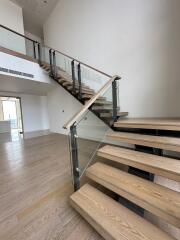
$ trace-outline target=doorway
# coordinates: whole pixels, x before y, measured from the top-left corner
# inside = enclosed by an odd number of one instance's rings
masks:
[[[22,118],[21,99],[18,97],[9,97],[4,96],[0,97],[0,130],[1,138],[3,138],[5,142],[10,141],[17,141],[23,138],[23,123]],[[1,139],[1,140],[2,143],[2,139]]]

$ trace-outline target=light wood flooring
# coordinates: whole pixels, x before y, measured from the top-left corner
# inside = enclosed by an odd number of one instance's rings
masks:
[[[69,196],[73,193],[73,188],[71,182],[71,177],[69,159],[68,139],[65,135],[51,134],[50,135],[24,140],[20,142],[12,142],[0,144],[0,240],[77,240],[103,240],[69,205]]]

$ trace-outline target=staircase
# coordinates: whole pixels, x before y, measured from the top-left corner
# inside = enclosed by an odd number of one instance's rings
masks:
[[[86,169],[86,176],[92,184],[87,183],[72,195],[70,200],[71,204],[105,239],[126,239],[131,240],[154,239],[165,240],[174,238],[153,225],[142,217],[133,212],[127,205],[125,206],[112,197],[107,195],[105,189],[107,189],[130,202],[149,212],[177,228],[180,228],[180,193],[133,174],[129,171],[121,171],[120,165],[126,165],[130,168],[138,169],[179,182],[180,182],[180,164],[179,160],[150,153],[142,152],[127,148],[108,144],[98,149],[97,156],[104,159],[103,163],[98,161]],[[122,143],[145,146],[154,149],[159,149],[180,152],[180,139],[176,137],[168,136],[158,136],[156,130],[168,130],[167,135],[171,135],[175,131],[179,131],[180,119],[121,119],[113,124],[114,130],[106,135],[107,140],[115,141],[118,143]],[[149,134],[133,132],[139,130],[143,131],[143,129],[153,131]],[[128,132],[123,132],[127,130],[128,128]]]
[[[105,239],[110,240],[118,239],[127,240],[152,240],[156,239],[161,240],[169,240],[174,238],[158,228],[144,218],[144,212],[147,211],[177,228],[180,228],[180,193],[163,186],[156,184],[153,180],[155,175],[180,182],[180,164],[179,160],[163,156],[163,150],[170,151],[180,152],[180,138],[178,138],[180,130],[180,119],[139,119],[121,118],[127,116],[129,112],[121,112],[117,102],[116,81],[118,78],[111,79],[100,91],[96,92],[87,85],[81,82],[81,77],[78,72],[78,79],[75,78],[74,66],[72,64],[72,76],[60,68],[46,63],[44,63],[40,66],[59,84],[74,97],[85,106],[64,126],[71,129],[71,149],[73,174],[74,180],[75,192],[70,199],[71,204]],[[106,140],[110,142],[117,143],[117,145],[107,144],[99,147],[95,155],[104,161],[97,161],[85,169],[86,183],[82,188],[78,158],[77,129],[79,119],[89,110],[92,112],[100,119],[111,128],[111,132],[106,133]],[[104,93],[112,83],[112,99],[107,98]],[[127,148],[118,146],[120,143],[129,144],[135,148]],[[128,171],[122,170],[121,165],[127,166]],[[53,63],[52,58],[49,63]]]
[[[76,79],[75,75],[76,75],[75,71],[74,62],[72,62],[73,66],[72,67],[72,73],[71,75],[59,67],[57,66],[51,65],[45,62],[41,62],[41,67],[60,85],[74,97],[84,105],[96,94],[95,91],[85,84],[81,82],[81,79]],[[93,103],[90,107],[89,109],[99,118],[109,126],[112,127],[114,122],[113,120],[112,122],[113,114],[113,99],[109,100],[104,96],[99,96]],[[121,117],[126,117],[128,114],[128,112],[120,112],[120,108],[118,107],[116,108],[117,114],[116,112],[116,117],[120,118]],[[50,55],[50,61],[52,64],[53,60],[53,56]],[[56,68],[56,70],[53,69]]]
[[[80,83],[74,78],[75,74],[69,75],[64,71],[59,68],[55,77],[50,71],[51,66],[46,64],[41,65],[50,75],[55,80],[75,98],[84,104],[84,108],[72,118],[65,128],[71,128],[71,145],[73,170],[74,180],[75,192],[70,199],[71,204],[105,239],[110,240],[118,239],[129,240],[142,240],[147,239],[152,240],[156,239],[169,240],[174,238],[146,220],[143,216],[145,211],[147,211],[177,228],[180,228],[180,193],[163,186],[153,183],[154,175],[161,176],[175,181],[180,182],[180,162],[176,159],[162,156],[163,150],[180,152],[180,140],[177,136],[180,129],[180,119],[140,119],[120,118],[128,116],[128,112],[121,112],[119,106],[104,96],[97,93],[87,85]],[[97,150],[96,155],[105,160],[102,162],[96,162],[86,169],[85,174],[88,182],[93,184],[86,183],[84,186],[80,187],[80,178],[78,158],[78,149],[76,137],[76,120],[89,109],[113,130],[105,135],[107,141],[133,145],[134,149],[117,146],[110,144],[102,146]],[[121,169],[122,165],[128,166],[128,172]],[[108,189],[113,194],[107,194]],[[117,196],[115,200],[113,193]],[[132,209],[132,203],[135,210]]]
[[[70,198],[71,205],[107,240],[173,240],[174,238],[151,223],[144,218],[144,211],[148,212],[179,229],[180,227],[180,193],[176,191],[158,184],[154,182],[154,175],[160,176],[180,183],[180,163],[178,159],[171,157],[163,156],[163,151],[167,151],[180,153],[180,119],[139,119],[121,118],[127,116],[129,112],[121,112],[118,102],[118,86],[119,76],[111,76],[56,50],[54,50],[1,25],[0,27],[31,42],[32,43],[33,61],[40,64],[44,71],[74,97],[84,105],[81,110],[74,115],[64,126],[65,129],[70,129],[70,148],[73,180],[75,192]],[[107,133],[103,144],[99,144],[95,153],[99,160],[97,162],[91,157],[82,174],[79,167],[80,163],[79,155],[77,128],[79,122],[87,119],[83,116],[90,111],[95,114],[112,131]],[[82,81],[81,66],[109,78],[98,91],[93,90],[87,83]],[[65,57],[71,62],[71,75],[63,68]],[[84,125],[90,132],[94,130],[94,125]],[[88,183],[83,185],[82,177],[84,172]],[[15,55],[22,57],[27,60],[27,56],[14,52]],[[119,146],[122,144],[130,144],[131,148]],[[77,71],[76,73],[75,62],[77,63]],[[56,54],[61,54],[57,59]],[[122,169],[122,165],[128,167]],[[107,140],[109,144],[104,144]],[[102,127],[99,123],[98,126]]]

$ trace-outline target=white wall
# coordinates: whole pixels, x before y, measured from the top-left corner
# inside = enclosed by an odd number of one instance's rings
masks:
[[[31,132],[36,131],[49,129],[48,119],[47,108],[47,100],[45,96],[38,96],[26,95],[22,95],[22,107],[24,124],[24,128],[25,132]]]
[[[57,84],[56,85],[57,87],[52,91],[51,91],[47,94],[48,102],[48,110],[49,114],[50,128],[51,132],[61,133],[63,134],[67,134],[67,131],[63,129],[63,127],[64,123],[68,121],[72,116],[72,115],[76,113],[77,109],[81,109],[82,105],[81,103],[74,98],[65,90]]]
[[[47,107],[47,97],[45,96],[39,96],[23,94],[8,93],[0,92],[0,96],[10,96],[19,97],[21,98],[22,108],[23,119],[24,129],[25,134],[28,133],[37,131],[48,130],[49,128],[49,121]]]
[[[73,115],[83,107],[83,105],[65,90],[57,84],[57,86],[55,89],[47,93],[48,105],[48,109],[50,125],[50,131],[53,132],[64,134],[68,134],[70,129],[66,130],[62,127]],[[92,113],[88,111],[87,114],[84,115],[85,119],[81,121],[77,128],[78,132],[78,136],[81,138],[85,138],[94,140],[101,141],[105,133],[109,128],[100,120]]]
[[[0,0],[0,24],[1,24],[24,35],[24,28],[23,19],[22,8],[21,8],[10,1],[8,0]],[[2,46],[9,49],[20,52],[21,53],[25,53],[25,42],[24,38],[21,37],[9,32],[8,31],[1,28],[0,29],[0,46]]]
[[[40,67],[38,63],[33,62],[17,57],[1,52],[0,53],[0,66],[1,68],[5,68],[21,72],[34,75],[34,78],[31,78],[23,76],[18,76],[20,78],[32,80],[44,83],[46,83],[50,84],[54,82],[49,77],[47,72]],[[17,77],[15,74],[2,72],[0,70],[0,74]]]
[[[123,79],[120,85],[120,99],[122,110],[129,111],[131,117],[163,117],[180,116],[180,111],[179,107],[180,97],[179,93],[180,89],[179,77],[180,73],[179,63],[180,57],[180,34],[179,30],[180,18],[179,12],[180,8],[180,0],[133,0],[106,0],[102,1],[92,0],[79,0],[75,1],[71,0],[61,0],[48,19],[44,27],[44,31],[45,43],[68,54],[77,58],[99,69],[112,74],[119,74]]]

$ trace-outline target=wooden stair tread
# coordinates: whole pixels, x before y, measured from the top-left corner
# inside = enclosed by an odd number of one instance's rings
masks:
[[[100,117],[104,118],[108,118],[112,117],[112,113],[105,113],[107,112],[103,113],[104,112],[100,113]],[[117,116],[120,117],[124,117],[128,115],[128,112],[118,112]]]
[[[98,150],[97,155],[108,159],[113,161],[143,170],[149,172],[180,182],[180,161],[172,159],[172,158],[163,157],[151,154],[149,154],[132,150],[119,147],[112,146],[110,145],[106,145]]]
[[[130,174],[109,166],[102,163],[96,163],[90,167],[86,171],[86,176],[93,180],[116,193],[134,203],[140,206],[150,212],[158,216],[179,228],[180,228],[180,193],[177,192],[165,187],[151,182]]]
[[[65,87],[66,87],[70,86],[74,83],[72,82],[67,80],[61,84]]]
[[[66,82],[63,82],[62,85],[68,87],[66,88],[72,89],[73,85],[73,81],[71,80],[69,80],[65,78],[66,80]],[[92,90],[84,84],[82,84],[82,87],[87,88],[87,90]],[[77,84],[75,84],[76,89],[79,89],[79,85]]]
[[[79,190],[72,195],[70,199],[72,205],[106,240],[155,240],[153,239],[173,240],[174,238],[170,236],[155,226],[126,208],[121,205],[109,197],[93,187],[87,184]]]
[[[98,105],[94,105],[92,106],[92,110],[113,110],[112,103],[109,107],[109,105],[102,105],[104,106]]]
[[[41,67],[43,68],[50,67],[50,64],[43,62],[45,63],[42,63]]]
[[[112,106],[112,101],[108,101],[102,100],[97,99],[94,103],[94,105],[107,105],[105,106],[110,105]]]
[[[93,105],[92,108],[92,110],[97,111],[102,111],[103,112],[108,111],[112,112],[113,110],[112,104],[111,106],[109,105],[105,106],[107,105]],[[119,108],[118,109],[119,111]]]
[[[125,143],[133,144],[151,147],[158,148],[166,150],[175,151],[180,152],[180,138],[167,137],[161,136],[155,136],[139,134],[131,133],[118,132],[114,132],[106,135],[107,139],[118,141]]]
[[[86,86],[82,86],[82,89],[87,90],[91,90],[90,88]],[[67,87],[68,90],[73,90],[73,85],[72,87],[73,83],[72,85]],[[79,87],[78,85],[75,85],[75,88],[76,90],[80,88]],[[92,91],[93,91],[94,90],[92,90]]]
[[[154,129],[165,130],[169,130],[180,131],[180,118],[172,118],[174,119],[166,118],[154,118],[156,119],[150,118],[142,118],[132,119],[128,118],[130,119],[121,120],[121,119],[114,124],[114,127],[121,128],[129,128],[148,129]]]
[[[58,79],[58,82],[61,84],[67,81],[65,78],[61,77],[62,78]]]
[[[83,93],[82,98],[87,99],[91,99],[94,95],[95,94],[84,94]],[[106,99],[104,97],[99,97],[98,99],[102,100]]]
[[[90,89],[89,90],[87,89],[82,89],[82,94],[90,94],[94,95],[95,94],[94,90]],[[77,89],[77,91],[78,91],[78,90]]]
[[[82,92],[87,91],[92,92],[90,91],[94,92],[92,90],[85,87],[82,87]],[[72,91],[72,87],[67,87],[67,90]],[[79,89],[77,87],[75,91],[76,91],[77,94],[79,91]]]
[[[84,98],[89,98],[88,94],[89,95],[94,95],[94,90],[82,87],[82,94],[86,94],[87,95],[82,97]],[[67,87],[67,90],[69,88],[70,84],[66,81],[65,83],[65,81],[61,84],[65,87]],[[76,93],[80,92],[79,91],[79,89],[76,89]],[[71,88],[70,91],[72,90]]]
[[[69,90],[73,90],[72,89],[73,82],[70,81],[64,78],[61,78],[61,79],[57,81],[60,83]],[[87,88],[84,84],[82,87],[82,91],[83,93],[87,93],[94,94],[94,91],[88,87]],[[78,88],[76,84],[76,91],[78,91]]]
[[[45,71],[49,71],[50,70],[50,66],[44,66],[42,67]]]
[[[82,97],[84,99],[91,99],[92,98],[94,94],[83,94]]]

